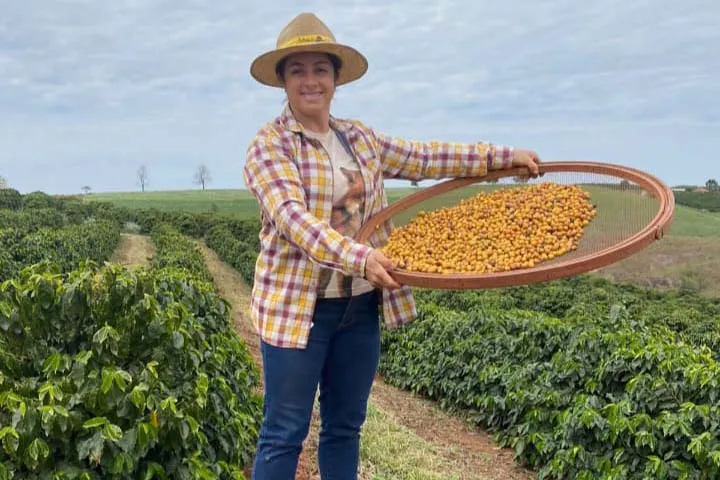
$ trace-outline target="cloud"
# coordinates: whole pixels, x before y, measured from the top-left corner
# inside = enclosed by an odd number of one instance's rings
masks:
[[[673,1],[609,0],[587,3],[559,0],[530,4],[520,0],[489,2],[410,0],[388,3],[377,0],[314,1],[304,4],[302,10],[314,11],[333,29],[339,41],[352,44],[368,56],[371,65],[366,77],[337,91],[335,113],[360,118],[387,131],[416,138],[474,138],[478,131],[497,132],[510,143],[526,138],[518,132],[553,133],[558,139],[568,131],[648,131],[678,125],[692,137],[719,126],[720,31],[716,27],[720,5],[703,0]],[[37,168],[51,160],[54,165],[85,165],[86,179],[98,189],[119,188],[116,178],[132,178],[137,165],[118,161],[124,155],[145,155],[165,179],[177,179],[170,166],[185,157],[188,165],[211,154],[210,163],[234,175],[213,175],[227,187],[238,187],[245,146],[260,125],[280,111],[283,93],[257,85],[247,72],[254,55],[274,46],[277,33],[300,9],[290,0],[248,4],[241,2],[201,2],[197,0],[117,0],[111,3],[86,0],[26,1],[3,4],[0,26],[0,122],[0,170],[13,172],[11,180],[27,189],[62,189],[62,172],[46,178]],[[93,171],[91,158],[109,158],[102,171]],[[155,183],[157,188],[174,188],[173,180]],[[589,139],[585,149],[590,155],[596,148]]]

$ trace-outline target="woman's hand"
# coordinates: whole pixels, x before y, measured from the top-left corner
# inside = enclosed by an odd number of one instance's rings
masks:
[[[379,249],[373,249],[367,259],[365,267],[365,277],[375,288],[386,288],[392,290],[402,287],[387,273],[395,267],[392,261],[385,256]]]
[[[538,163],[540,163],[540,159],[537,153],[531,150],[515,149],[514,152],[512,164],[513,167],[526,167],[529,169],[531,176],[535,177],[539,175]]]

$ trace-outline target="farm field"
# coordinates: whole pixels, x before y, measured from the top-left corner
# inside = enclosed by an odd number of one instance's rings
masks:
[[[165,211],[181,211],[191,213],[213,212],[230,215],[239,219],[257,217],[258,205],[254,197],[246,190],[186,190],[179,191],[112,193],[95,193],[85,197],[87,201],[95,201],[108,202],[121,207],[136,209],[146,209],[153,208]],[[676,216],[669,235],[711,237],[720,236],[720,213],[703,211],[676,204]],[[456,202],[468,194],[469,188],[449,193],[417,206],[415,210],[435,208]],[[414,188],[389,188],[387,191],[388,201],[392,203],[418,190]],[[599,203],[610,207],[621,206],[620,200],[616,194],[600,196]],[[397,223],[401,225],[407,216],[398,216]],[[651,200],[640,200],[642,205],[651,206]],[[632,198],[629,193],[626,198]]]
[[[361,479],[712,478],[720,476],[720,367],[720,303],[712,270],[718,259],[715,215],[679,207],[673,233],[642,253],[596,273],[538,285],[470,292],[416,290],[419,319],[402,329],[383,331],[383,358],[373,394],[362,449]],[[199,191],[185,194],[197,212],[171,209],[167,194],[161,211],[146,202],[141,210],[104,201],[57,200],[34,193],[0,211],[0,283],[0,331],[0,452],[0,470],[21,477],[48,472],[57,458],[67,459],[63,472],[93,478],[162,478],[162,474],[212,478],[241,478],[247,474],[260,410],[257,395],[262,387],[256,337],[247,320],[247,299],[257,247],[257,211],[212,209]],[[313,439],[307,439],[298,479],[317,478]],[[139,342],[139,331],[154,333]],[[85,264],[83,257],[93,258],[99,265]],[[394,200],[404,192],[391,190]]]
[[[673,222],[664,240],[653,245],[638,254],[595,272],[608,278],[620,281],[630,281],[659,288],[685,286],[695,288],[702,294],[720,297],[720,241],[720,213],[704,211],[676,204]],[[101,201],[132,209],[155,209],[171,212],[203,213],[213,211],[239,219],[253,219],[257,217],[258,205],[250,193],[243,190],[194,190],[190,191],[166,192],[92,194],[85,201]],[[608,229],[616,230],[619,226],[640,225],[651,215],[654,200],[638,198],[635,194],[626,193],[620,197],[615,193],[611,195],[597,189],[593,193],[593,201],[597,202],[600,214],[594,223]],[[402,225],[420,210],[428,210],[455,203],[460,199],[476,191],[476,187],[468,187],[421,203],[394,218],[396,225]],[[416,188],[388,188],[387,194],[390,204],[419,190]],[[640,215],[630,218],[621,216],[627,209],[622,208],[621,198],[629,198],[638,203]]]

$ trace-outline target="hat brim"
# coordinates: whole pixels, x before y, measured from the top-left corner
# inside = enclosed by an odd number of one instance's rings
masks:
[[[367,59],[357,50],[349,46],[335,43],[317,42],[283,48],[270,51],[258,56],[251,65],[250,72],[254,79],[263,84],[275,87],[283,87],[282,83],[276,74],[276,66],[278,62],[288,55],[307,52],[332,54],[338,57],[342,62],[336,85],[342,85],[358,79],[364,75],[368,68]]]

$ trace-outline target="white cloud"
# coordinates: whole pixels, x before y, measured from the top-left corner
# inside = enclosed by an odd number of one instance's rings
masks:
[[[651,129],[676,125],[693,140],[684,150],[693,156],[701,156],[691,145],[720,145],[699,135],[720,126],[720,57],[716,54],[720,47],[720,4],[706,0],[671,1],[605,0],[589,3],[561,0],[530,4],[524,1],[408,0],[388,4],[379,0],[312,1],[303,4],[302,10],[316,12],[333,29],[339,41],[353,44],[368,56],[371,67],[365,79],[339,89],[335,107],[339,114],[358,117],[387,131],[417,138],[473,138],[476,131],[496,132],[512,143],[530,137],[528,132],[551,132],[559,139],[568,131],[642,131],[652,143]],[[118,187],[118,179],[127,178],[127,188],[133,188],[135,166],[117,160],[125,155],[144,155],[167,174],[156,173],[156,178],[173,178],[173,159],[187,158],[188,165],[212,152],[214,167],[230,174],[213,176],[226,187],[238,187],[245,146],[258,127],[280,110],[283,93],[257,85],[247,73],[252,57],[273,46],[280,27],[301,10],[290,0],[257,3],[178,0],[57,1],[28,0],[3,4],[0,25],[0,170],[11,171],[14,183],[22,188],[64,191],[62,168],[46,177],[40,165],[81,165],[96,190]],[[599,151],[590,134],[585,147],[589,156]],[[101,170],[90,170],[98,161],[89,159],[110,158]],[[172,181],[157,181],[155,188],[176,188]],[[67,190],[75,191],[75,178],[67,178]],[[691,182],[691,172],[672,173]],[[675,159],[664,156],[669,167]]]

